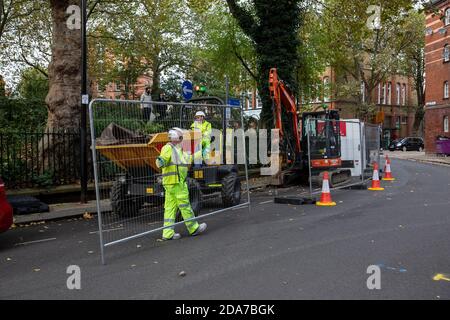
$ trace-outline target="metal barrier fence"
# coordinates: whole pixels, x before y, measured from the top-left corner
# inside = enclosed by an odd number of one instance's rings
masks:
[[[80,169],[77,163],[80,152],[80,132],[76,129],[71,130],[65,129],[54,129],[42,131],[0,131],[0,175],[3,179],[7,187],[12,189],[16,188],[49,187],[57,185],[63,185],[76,183],[79,179],[80,173]]]
[[[368,180],[372,177],[373,169],[373,164],[380,161],[380,140],[381,128],[376,125],[368,124],[364,123],[357,119],[341,120],[336,120],[317,118],[315,119],[307,119],[304,132],[306,136],[307,145],[303,146],[307,149],[307,156],[309,175],[309,193],[310,197],[321,192],[321,185],[325,171],[329,171],[329,186],[333,189],[347,188],[353,186],[365,185]]]
[[[92,134],[92,148],[102,262],[105,263],[104,248],[156,232],[162,233],[169,239],[176,227],[182,234],[187,227],[189,233],[194,232],[197,226],[197,219],[229,210],[249,206],[248,175],[242,113],[241,108],[204,101],[200,103],[182,103],[160,102],[142,103],[137,101],[96,99],[89,104],[90,127]],[[169,141],[168,130],[175,127],[183,129],[183,139],[178,143]],[[195,114],[199,111],[204,112],[211,127],[195,121]]]

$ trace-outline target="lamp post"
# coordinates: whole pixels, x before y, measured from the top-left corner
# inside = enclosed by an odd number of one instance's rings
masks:
[[[87,157],[87,110],[89,102],[87,87],[87,36],[86,32],[87,28],[87,0],[81,0],[81,99],[81,108],[80,131],[80,143],[81,167],[80,174],[81,192],[80,199],[81,203],[87,203],[87,182],[88,178],[87,163],[88,162]]]

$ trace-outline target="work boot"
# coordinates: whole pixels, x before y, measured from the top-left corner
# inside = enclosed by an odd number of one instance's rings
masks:
[[[170,238],[164,238],[163,236],[162,240],[164,241],[173,240],[177,240],[181,238],[181,235],[178,233],[174,233],[174,235]]]
[[[207,224],[205,223],[201,223],[195,232],[190,235],[194,236],[199,235],[199,234],[204,232],[206,230],[207,226]]]

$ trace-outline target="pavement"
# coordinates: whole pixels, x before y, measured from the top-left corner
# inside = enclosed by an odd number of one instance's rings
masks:
[[[334,207],[298,206],[273,204],[274,192],[266,189],[252,192],[252,210],[241,209],[215,215],[205,219],[208,224],[207,232],[197,237],[188,237],[184,228],[178,228],[183,237],[178,241],[158,242],[155,234],[106,248],[106,265],[100,264],[99,245],[96,219],[80,218],[48,222],[14,229],[0,235],[0,299],[258,299],[450,299],[450,211],[450,171],[448,167],[394,159],[391,166],[397,181],[381,183],[387,188],[382,193],[363,190],[341,190],[333,192],[333,199],[338,204]],[[66,283],[69,276],[66,271],[71,264],[81,267],[81,290],[68,290]],[[369,290],[366,286],[369,275],[366,270],[372,265],[377,265],[381,271],[381,290]],[[299,193],[296,188],[279,190],[279,194],[294,195]]]
[[[391,151],[385,150],[383,153],[388,155],[390,158],[397,159],[401,159],[420,162],[427,163],[442,165],[450,165],[450,157],[440,156],[433,154],[428,154],[424,152],[414,151],[409,151],[405,152],[401,151]]]

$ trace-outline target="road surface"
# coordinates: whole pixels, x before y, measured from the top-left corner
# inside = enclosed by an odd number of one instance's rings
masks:
[[[61,221],[14,229],[0,235],[0,299],[235,299],[450,299],[450,263],[450,168],[394,159],[392,169],[397,181],[383,184],[387,189],[383,192],[372,192],[365,190],[341,190],[333,193],[333,200],[339,204],[335,207],[298,206],[273,204],[273,194],[267,191],[252,193],[253,204],[250,214],[246,208],[205,219],[209,227],[207,233],[195,238],[184,236],[180,241],[156,242],[157,234],[108,248],[106,252],[107,265],[100,264],[96,219]],[[381,272],[381,290],[368,290],[366,283],[369,276],[366,272],[369,265],[379,265]],[[81,290],[67,290],[68,265],[78,265],[81,269]],[[435,274],[442,274],[443,279],[434,281]],[[295,189],[288,189],[285,193],[295,193]],[[178,276],[181,271],[186,272],[184,277]]]

